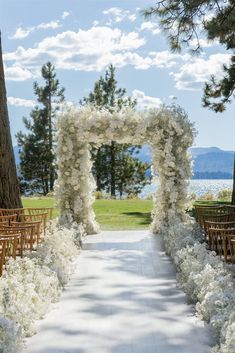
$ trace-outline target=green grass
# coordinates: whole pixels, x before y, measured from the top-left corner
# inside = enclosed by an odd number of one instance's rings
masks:
[[[102,229],[140,229],[146,229],[150,223],[151,219],[152,201],[148,200],[96,200],[94,206],[94,210],[97,216],[97,220],[101,226]]]
[[[110,229],[114,230],[131,229],[146,229],[151,222],[151,218],[150,214],[152,209],[152,200],[96,200],[94,206],[94,210],[96,214],[97,220],[101,226],[102,229],[106,230]],[[42,197],[36,198],[23,198],[23,207],[55,207],[55,202],[53,198],[46,197]],[[59,213],[56,207],[53,211],[53,217],[56,217]]]

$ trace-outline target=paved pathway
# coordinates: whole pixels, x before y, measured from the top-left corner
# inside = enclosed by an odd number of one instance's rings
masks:
[[[27,347],[25,351],[35,353],[209,353],[211,340],[209,331],[202,323],[193,316],[193,308],[187,305],[184,293],[177,288],[174,268],[169,259],[163,252],[160,239],[149,235],[147,231],[113,231],[87,237],[84,245],[84,249],[76,262],[77,268],[59,303],[55,305],[45,318],[37,323],[38,334],[26,340]]]

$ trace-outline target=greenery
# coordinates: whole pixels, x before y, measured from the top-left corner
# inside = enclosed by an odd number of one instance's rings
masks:
[[[21,131],[17,134],[18,144],[21,148],[20,159],[21,157],[20,170],[22,176],[21,191],[26,191],[27,189],[41,191],[45,195],[54,188],[54,182],[56,175],[55,164],[54,141],[55,119],[55,114],[58,109],[60,103],[64,102],[64,89],[60,87],[59,82],[56,78],[55,67],[49,62],[42,66],[41,73],[45,82],[45,86],[39,86],[38,82],[34,82],[34,92],[40,105],[35,107],[31,112],[30,119],[24,117],[23,120],[24,124],[29,133],[24,135]]]
[[[230,0],[226,1],[222,0],[203,0],[199,1],[185,0],[158,0],[153,7],[148,8],[144,12],[145,16],[150,16],[154,15],[158,17],[160,21],[160,26],[167,35],[171,49],[174,51],[180,51],[183,46],[189,47],[191,51],[197,53],[201,51],[200,36],[203,32],[209,41],[218,41],[227,51],[231,52],[231,60],[228,66],[224,65],[224,75],[222,79],[212,76],[210,82],[205,84],[203,100],[203,105],[217,112],[223,112],[227,103],[229,103],[234,96],[235,84],[235,56],[234,52],[235,46],[235,37],[234,33],[235,19],[235,9],[234,0]],[[198,45],[192,50],[191,44],[194,39]]]
[[[92,152],[92,157],[94,162],[93,167],[93,173],[96,179],[97,191],[104,191],[111,194],[111,195],[115,199],[118,193],[121,198],[123,194],[131,195],[129,194],[137,195],[141,190],[149,181],[146,177],[146,171],[149,166],[141,161],[133,155],[138,153],[138,146],[131,146],[127,144],[119,144],[113,141],[112,141],[110,145],[104,145],[98,148],[93,147]],[[129,97],[125,96],[126,92],[125,88],[118,88],[115,76],[115,67],[110,65],[103,78],[102,76],[95,82],[93,91],[79,103],[83,105],[91,104],[94,105],[100,109],[104,108],[112,112],[121,110],[124,107],[135,107],[136,101]]]
[[[151,223],[151,218],[150,214],[152,209],[152,200],[146,200],[136,199],[130,200],[96,200],[94,207],[98,222],[99,222],[103,230],[110,229],[116,230],[139,229],[147,229],[149,224]],[[31,197],[29,198],[22,198],[24,208],[25,207],[55,207],[55,200],[51,197]],[[53,217],[58,216],[58,209],[55,208],[53,211]]]

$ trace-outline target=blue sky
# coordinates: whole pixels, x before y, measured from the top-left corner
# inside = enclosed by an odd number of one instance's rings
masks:
[[[155,18],[146,20],[140,13],[143,6],[154,5],[154,0],[145,1],[133,0],[85,0],[0,0],[1,9],[0,18],[9,109],[13,140],[16,145],[14,134],[21,129],[25,130],[22,123],[22,115],[28,116],[34,104],[35,97],[32,90],[34,80],[40,81],[40,67],[49,60],[56,66],[57,75],[61,84],[66,88],[66,100],[78,103],[81,98],[89,93],[96,79],[103,74],[109,63],[113,63],[117,68],[116,74],[120,86],[126,88],[128,94],[137,98],[139,103],[139,109],[149,106],[157,106],[161,103],[170,103],[174,100],[178,102],[188,113],[190,120],[194,122],[198,133],[195,143],[196,146],[216,146],[228,150],[235,150],[234,134],[235,128],[235,102],[229,105],[225,113],[217,114],[202,107],[201,100],[203,83],[212,74],[221,75],[221,65],[229,61],[229,53],[215,43],[207,43],[202,36],[203,53],[199,56],[193,57],[185,50],[180,54],[172,54]]]

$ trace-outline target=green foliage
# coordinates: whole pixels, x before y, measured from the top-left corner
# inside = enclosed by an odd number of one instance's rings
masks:
[[[226,104],[231,102],[231,98],[234,98],[235,82],[235,57],[234,53],[235,45],[235,35],[234,31],[235,25],[235,7],[234,0],[230,0],[226,1],[222,0],[203,0],[199,1],[185,0],[158,0],[155,6],[145,10],[143,15],[148,16],[156,15],[159,19],[161,28],[167,35],[171,49],[174,51],[180,51],[183,46],[189,47],[191,41],[196,39],[197,47],[192,51],[196,53],[201,51],[199,39],[199,34],[203,32],[206,34],[208,40],[212,41],[217,40],[220,44],[224,46],[226,50],[231,51],[231,61],[229,65],[224,65],[224,75],[222,79],[211,78],[210,82],[205,84],[203,100],[203,105],[217,112],[222,112],[226,109]]]
[[[93,166],[93,173],[95,177],[97,185],[97,191],[104,191],[111,194],[114,199],[118,193],[121,198],[123,194],[133,194],[137,195],[148,182],[145,175],[148,165],[139,161],[139,160],[132,155],[138,151],[138,146],[131,147],[129,144],[118,144],[113,142],[109,145],[104,145],[96,150],[95,145],[92,150]],[[110,65],[104,76],[99,78],[99,80],[95,82],[94,89],[91,93],[80,102],[82,105],[91,104],[101,109],[104,108],[112,112],[117,111],[125,107],[130,107],[134,108],[136,104],[136,100],[134,100],[130,97],[125,96],[126,90],[122,88],[118,88],[116,79],[115,78],[115,69],[113,65]]]
[[[55,120],[55,114],[58,109],[59,104],[64,101],[64,89],[59,87],[59,82],[56,78],[55,67],[49,62],[41,68],[42,77],[45,81],[45,85],[41,86],[35,81],[33,88],[39,104],[31,111],[29,119],[23,118],[24,125],[29,132],[28,134],[24,134],[20,131],[17,135],[18,145],[21,147],[20,158],[21,156],[20,171],[24,181],[24,190],[26,189],[41,190],[45,194],[53,190],[55,177],[56,177],[55,164],[54,142]]]

